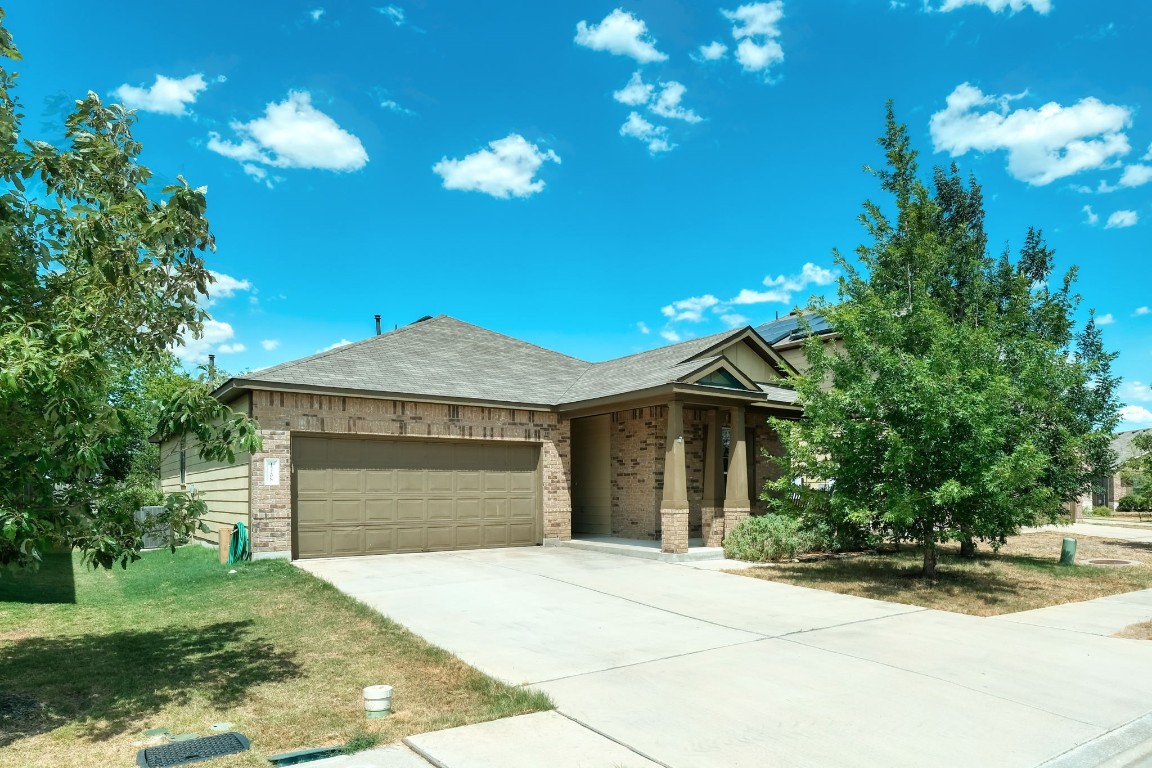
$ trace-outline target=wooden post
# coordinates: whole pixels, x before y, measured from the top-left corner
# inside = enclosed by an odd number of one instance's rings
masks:
[[[218,529],[219,543],[219,560],[221,564],[227,564],[229,559],[230,545],[232,530],[232,526],[223,526]]]

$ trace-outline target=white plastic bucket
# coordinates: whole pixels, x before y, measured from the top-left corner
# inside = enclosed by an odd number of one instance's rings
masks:
[[[364,706],[366,717],[371,718],[385,717],[390,713],[393,688],[388,685],[373,685],[363,689]]]

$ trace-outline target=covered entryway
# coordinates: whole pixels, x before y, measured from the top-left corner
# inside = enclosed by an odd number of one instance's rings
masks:
[[[407,439],[370,439],[301,437],[292,439],[294,490],[293,556],[307,558],[534,545],[540,543],[539,446],[529,444]]]

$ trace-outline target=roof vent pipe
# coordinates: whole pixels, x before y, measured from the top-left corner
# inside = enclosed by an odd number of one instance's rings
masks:
[[[208,354],[208,373],[209,379],[214,379],[216,370],[215,365],[215,354]]]
[[[381,315],[379,314],[374,315],[375,323],[375,329],[376,335],[380,335],[382,331],[381,330]]]

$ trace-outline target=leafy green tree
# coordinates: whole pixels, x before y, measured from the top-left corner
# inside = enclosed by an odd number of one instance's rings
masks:
[[[1133,490],[1132,494],[1141,508],[1147,508],[1152,507],[1152,432],[1145,432],[1134,437],[1132,443],[1138,453],[1121,464],[1119,468],[1122,478],[1126,484],[1132,486]]]
[[[90,564],[106,567],[138,558],[141,532],[130,516],[147,494],[140,492],[144,467],[130,458],[140,454],[144,417],[169,434],[196,433],[206,458],[226,458],[259,445],[255,425],[212,398],[204,381],[172,379],[168,392],[141,392],[141,381],[170,365],[170,349],[201,330],[206,315],[197,303],[212,281],[202,255],[215,247],[205,214],[205,192],[181,182],[150,197],[150,171],[138,161],[142,146],[132,137],[133,113],[88,93],[66,120],[64,147],[23,139],[20,106],[13,93],[17,76],[0,66],[0,565],[33,566],[46,548],[78,546]],[[165,501],[175,540],[186,536],[203,508],[192,499],[177,496]],[[0,10],[0,57],[20,59]],[[154,409],[140,408],[136,400],[156,396]]]
[[[923,576],[935,576],[938,544],[959,540],[969,552],[979,539],[997,544],[1026,524],[1055,520],[1063,502],[1077,497],[1100,471],[1115,462],[1108,443],[1117,420],[1116,379],[1093,318],[1078,332],[1072,317],[1080,298],[1072,293],[1076,270],[1055,278],[1053,256],[1039,232],[1030,229],[1018,257],[988,255],[981,190],[974,179],[962,180],[955,167],[935,170],[930,184],[921,179],[905,125],[897,123],[889,104],[886,134],[878,140],[886,152],[887,167],[874,171],[884,191],[894,197],[894,214],[869,200],[860,218],[872,241],[857,248],[858,265],[835,253],[842,274],[837,304],[817,300],[809,309],[824,315],[841,337],[832,347],[811,335],[804,349],[811,367],[794,382],[805,414],[800,422],[775,421],[788,450],[791,471],[766,489],[766,497],[775,507],[806,515],[817,509],[835,525],[852,524],[895,541],[912,541],[923,549]],[[832,483],[831,493],[792,488],[789,480],[798,475],[813,483]]]

